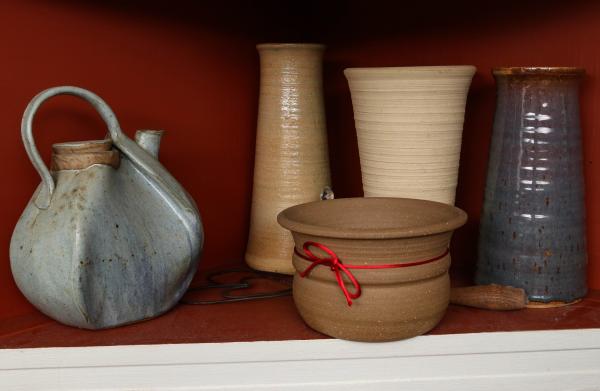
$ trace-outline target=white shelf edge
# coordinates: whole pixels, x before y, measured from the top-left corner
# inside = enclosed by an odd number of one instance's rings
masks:
[[[360,343],[337,340],[296,340],[292,341],[116,346],[69,348],[12,349],[0,350],[0,390],[12,390],[262,390],[298,389],[307,390],[442,390],[525,390],[600,390],[600,329],[480,333],[424,336],[402,341],[386,343]]]

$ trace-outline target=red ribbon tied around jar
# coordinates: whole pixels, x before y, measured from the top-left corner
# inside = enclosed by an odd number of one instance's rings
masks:
[[[300,277],[304,278],[308,276],[314,268],[320,265],[328,265],[333,273],[346,299],[348,306],[352,306],[352,299],[358,299],[361,295],[361,287],[359,282],[349,269],[384,269],[408,267],[421,265],[433,262],[443,258],[450,252],[448,248],[440,255],[430,259],[416,261],[391,264],[365,265],[358,265],[344,264],[339,258],[336,253],[326,246],[318,242],[308,241],[303,244],[303,254],[296,248],[294,248],[295,254],[301,258],[312,262],[304,271],[299,273]],[[311,246],[319,249],[328,255],[327,257],[320,257],[316,255],[311,251]],[[344,274],[354,287],[354,292],[349,291],[344,281]]]

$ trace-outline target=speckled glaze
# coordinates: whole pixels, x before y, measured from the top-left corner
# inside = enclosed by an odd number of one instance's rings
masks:
[[[65,324],[88,329],[100,329],[136,322],[162,314],[177,303],[188,287],[196,271],[203,244],[203,231],[199,213],[193,200],[157,159],[161,131],[140,131],[136,136],[137,144],[123,133],[113,112],[102,99],[89,91],[76,87],[65,86],[48,89],[37,95],[26,109],[22,124],[22,137],[27,152],[42,180],[15,227],[10,244],[11,270],[17,286],[32,304],[45,314]],[[96,108],[108,126],[110,139],[99,141],[66,143],[54,145],[52,172],[47,169],[36,148],[32,133],[33,117],[42,103],[54,96],[63,94],[73,95],[88,101]]]
[[[319,199],[325,188],[330,186],[330,177],[322,82],[322,61],[324,46],[317,44],[261,44],[257,46],[260,57],[260,89],[250,231],[245,258],[248,265],[254,269],[285,274],[294,274],[291,259],[293,243],[290,233],[277,224],[277,214],[287,207]]]
[[[493,283],[524,288],[533,303],[570,303],[586,295],[586,269],[587,265],[584,192],[581,138],[579,119],[578,87],[585,70],[577,68],[498,68],[493,71],[497,84],[497,103],[490,154],[484,206],[481,219],[478,262],[476,280],[479,284]]]
[[[299,276],[311,263],[294,253],[293,262],[296,271],[293,284],[293,296],[298,311],[307,324],[318,331],[337,338],[360,341],[387,341],[407,338],[422,334],[433,328],[443,318],[449,302],[450,284],[448,273],[451,259],[449,254],[431,263],[403,268],[379,269],[353,269],[352,273],[360,282],[363,294],[349,306],[331,269],[327,266],[318,266],[305,278]],[[453,231],[465,223],[467,216],[462,210],[445,204],[423,200],[373,197],[329,200],[309,203],[288,208],[279,215],[278,220],[282,226],[292,231],[297,251],[302,252],[304,242],[318,242],[333,250],[344,264],[371,265],[392,264],[430,259],[443,254],[448,247]],[[323,258],[326,254],[315,248],[313,252]],[[348,289],[354,289],[348,282]]]
[[[344,71],[350,87],[359,149],[364,195],[368,197],[399,197],[423,199],[454,204],[459,164],[466,99],[470,84],[476,68],[472,66],[426,66],[416,67],[351,68]]]

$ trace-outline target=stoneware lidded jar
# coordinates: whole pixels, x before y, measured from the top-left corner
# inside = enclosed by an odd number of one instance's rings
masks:
[[[412,337],[429,331],[443,318],[449,302],[450,284],[448,273],[451,258],[448,249],[453,231],[465,223],[468,216],[461,210],[446,204],[423,200],[392,198],[351,198],[313,202],[285,209],[278,217],[280,224],[291,231],[295,242],[293,261],[295,272],[293,284],[293,297],[299,313],[309,326],[325,334],[338,338],[360,341],[388,341]]]
[[[330,187],[330,176],[322,81],[322,61],[324,46],[319,44],[261,44],[257,46],[260,57],[260,90],[250,230],[245,258],[248,265],[255,269],[272,272],[292,274],[291,254],[294,246],[291,235],[277,224],[277,213],[290,206],[320,199],[322,192]]]
[[[400,197],[424,199],[454,204],[457,181],[466,99],[470,84],[476,68],[472,66],[429,66],[417,67],[350,68],[344,71],[350,87],[359,149],[364,195],[368,197]]]
[[[514,68],[497,68],[493,70],[497,85],[497,102],[490,153],[484,204],[480,227],[479,252],[476,279],[479,284],[495,283],[525,288],[532,306],[547,306],[560,305],[578,300],[586,294],[586,271],[587,261],[581,132],[579,118],[579,84],[585,70],[579,68],[546,68],[518,67]]]

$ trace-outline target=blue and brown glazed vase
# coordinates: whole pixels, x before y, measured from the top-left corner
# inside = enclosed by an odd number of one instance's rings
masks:
[[[573,303],[587,294],[586,271],[587,263],[582,149],[578,97],[579,83],[585,72],[580,68],[519,68],[495,68],[493,73],[497,83],[497,101],[489,161],[484,203],[481,220],[476,281],[479,285],[493,283],[525,288],[532,306],[552,306]]]

